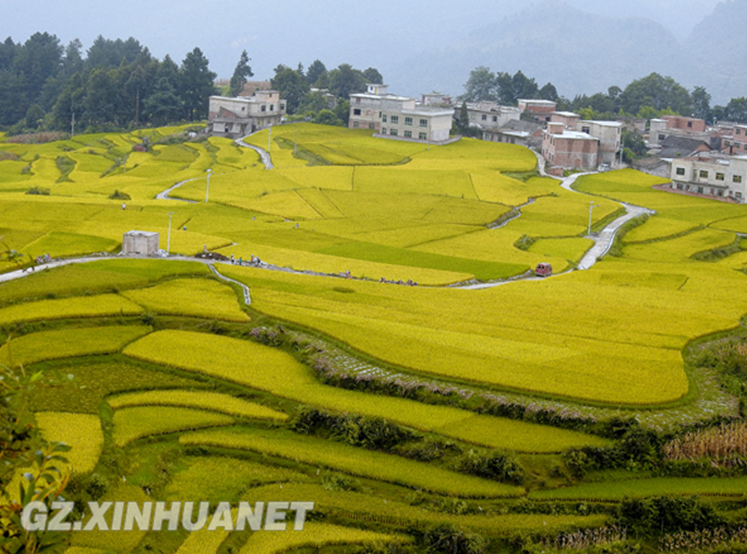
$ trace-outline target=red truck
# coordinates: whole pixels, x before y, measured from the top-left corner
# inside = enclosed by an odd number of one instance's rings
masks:
[[[552,275],[552,266],[547,263],[539,263],[535,268],[534,272],[536,276],[545,277]]]

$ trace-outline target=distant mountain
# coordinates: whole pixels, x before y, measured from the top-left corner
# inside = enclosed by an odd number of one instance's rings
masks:
[[[624,88],[632,81],[656,72],[671,77],[690,90],[697,85],[705,86],[716,102],[725,103],[731,98],[726,91],[736,89],[736,75],[746,74],[744,49],[733,50],[720,65],[727,69],[705,71],[700,60],[709,58],[705,54],[694,61],[692,51],[698,40],[688,39],[687,48],[660,24],[644,18],[617,18],[586,13],[557,1],[547,1],[529,8],[498,23],[491,23],[474,31],[458,45],[437,51],[425,51],[384,72],[387,80],[397,92],[415,95],[434,90],[455,95],[461,94],[470,71],[478,66],[487,66],[492,70],[513,73],[520,69],[526,76],[535,79],[540,87],[550,81],[562,96],[572,98],[576,95],[603,92],[614,85]],[[724,12],[719,18],[732,17],[731,23],[736,26],[747,21],[744,12],[737,16],[737,9],[747,8],[747,0],[733,0],[719,5],[713,15],[700,24],[693,35],[719,13]],[[418,90],[400,90],[399,83],[405,83]],[[707,32],[724,40],[724,33]],[[700,78],[707,75],[707,82]]]
[[[747,0],[727,0],[717,5],[712,14],[701,21],[686,39],[684,45],[699,74],[700,83],[716,98],[716,89],[722,105],[732,98],[747,97],[747,34],[744,29],[747,22]]]

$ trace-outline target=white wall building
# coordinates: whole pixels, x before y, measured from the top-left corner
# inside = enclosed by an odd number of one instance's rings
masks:
[[[747,156],[727,156],[712,154],[682,158],[672,159],[670,177],[672,181],[671,188],[689,194],[707,196],[742,203],[747,199]]]
[[[233,98],[217,96],[211,96],[209,100],[208,133],[215,135],[236,138],[244,136],[258,130],[279,124],[286,112],[286,102],[280,98],[278,91],[266,90],[257,90],[254,96],[248,97],[241,96]]]

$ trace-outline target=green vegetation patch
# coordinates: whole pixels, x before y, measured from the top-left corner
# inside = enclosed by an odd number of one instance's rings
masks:
[[[455,496],[478,497],[508,497],[521,495],[524,489],[459,474],[438,468],[431,465],[377,452],[368,451],[330,441],[279,430],[272,431],[246,428],[228,430],[197,432],[180,436],[180,445],[199,445],[248,450],[291,459],[311,465],[319,465],[351,474]]]
[[[149,406],[145,407],[137,407],[123,408],[116,411],[113,418],[114,427],[113,438],[116,445],[122,447],[135,440],[148,436],[199,428],[230,425],[235,422],[231,417],[204,410],[176,407],[168,407]]]

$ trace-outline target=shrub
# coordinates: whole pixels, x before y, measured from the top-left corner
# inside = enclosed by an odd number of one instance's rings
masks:
[[[130,195],[124,192],[117,189],[115,189],[115,190],[109,197],[110,199],[121,200],[128,200],[132,199]]]
[[[51,193],[51,189],[37,186],[35,186],[27,190],[25,194],[30,195],[42,195],[49,196]]]
[[[482,456],[471,449],[462,459],[459,463],[459,471],[466,473],[493,480],[514,484],[522,484],[524,476],[520,467],[505,455],[500,453],[494,453],[487,456]]]
[[[479,535],[471,533],[467,533],[451,525],[445,524],[431,528],[424,534],[424,542],[428,552],[450,554],[481,554],[485,551],[487,545],[485,539]]]

